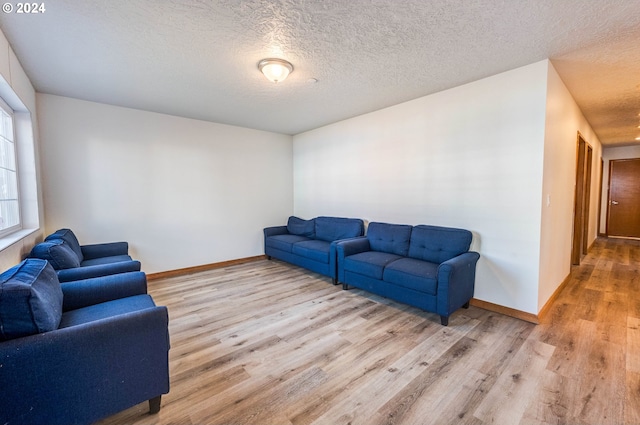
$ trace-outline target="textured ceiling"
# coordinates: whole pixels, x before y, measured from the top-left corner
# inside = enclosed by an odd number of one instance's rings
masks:
[[[47,0],[44,15],[0,14],[0,25],[38,91],[58,95],[289,134],[294,134],[486,77],[494,74],[550,58],[604,144],[632,144],[640,133],[640,8],[637,0],[314,0],[108,0]],[[266,57],[287,58],[296,68],[286,81],[277,85],[267,81],[257,70],[257,62]]]

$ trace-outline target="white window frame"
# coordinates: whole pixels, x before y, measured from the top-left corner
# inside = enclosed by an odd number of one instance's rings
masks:
[[[0,238],[21,230],[22,228],[22,212],[20,196],[20,186],[18,164],[18,151],[16,136],[16,124],[14,116],[14,111],[1,97],[0,100],[0,123],[0,137],[6,140],[0,140],[0,144],[6,141],[13,144],[13,159],[14,169],[8,171],[15,173],[15,181],[16,187],[14,188],[16,196],[15,201],[17,204],[17,222],[9,227],[1,229],[2,223],[0,223]],[[4,130],[2,121],[3,117],[3,113],[7,115],[11,122],[11,131],[10,138],[6,137],[2,134]],[[0,201],[4,200],[1,195],[2,191],[0,189]],[[0,176],[0,185],[3,183],[1,174]],[[13,200],[11,197],[7,200]]]

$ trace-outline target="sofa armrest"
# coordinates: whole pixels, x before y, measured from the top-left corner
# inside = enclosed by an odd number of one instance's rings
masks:
[[[111,243],[91,244],[87,245],[83,245],[80,247],[84,258],[84,260],[88,260],[98,258],[121,255],[128,255],[128,242],[113,242]]]
[[[275,226],[273,227],[268,227],[263,229],[264,235],[265,238],[269,236],[284,234],[288,234],[287,226]]]
[[[134,260],[130,261],[125,261],[81,267],[59,270],[57,270],[58,278],[60,282],[66,282],[105,276],[126,272],[141,271],[141,262]]]
[[[344,269],[342,266],[346,257],[359,253],[369,251],[370,247],[369,241],[366,236],[359,237],[341,240],[335,243],[337,267],[337,282],[344,282]]]
[[[437,275],[438,287],[437,292],[438,304],[438,314],[448,317],[451,313],[465,304],[473,297],[475,282],[476,265],[480,256],[477,252],[469,251],[444,262],[439,265]]]
[[[129,272],[95,278],[66,282],[61,284],[63,295],[63,311],[67,311],[126,297],[143,294],[147,294],[147,281],[145,272]]]
[[[166,307],[158,306],[65,328],[0,343],[0,380],[4,388],[11,388],[0,399],[0,423],[44,423],[51,424],[92,423],[123,409],[169,392],[168,353],[169,348],[168,315]]]
[[[362,236],[357,236],[359,237],[348,238],[332,241],[330,245],[329,264],[331,275],[334,281],[334,284],[338,282],[337,277],[338,279],[338,261],[337,244],[355,239],[362,239]]]
[[[344,259],[345,257],[370,250],[370,246],[368,238],[366,236],[358,237],[336,241],[336,248],[338,255],[339,259]]]

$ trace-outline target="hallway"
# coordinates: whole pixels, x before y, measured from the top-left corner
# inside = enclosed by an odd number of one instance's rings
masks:
[[[583,423],[640,424],[640,241],[620,239],[598,238],[580,265],[573,268],[571,278],[547,314],[530,336],[556,347],[545,371],[543,390],[537,396],[544,397],[534,418],[545,423]]]

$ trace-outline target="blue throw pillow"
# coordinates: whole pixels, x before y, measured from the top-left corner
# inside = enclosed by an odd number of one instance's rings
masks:
[[[56,239],[40,243],[34,246],[29,255],[32,258],[37,258],[49,261],[55,270],[80,267],[80,262],[78,257],[68,244],[64,240]]]
[[[46,260],[36,259],[27,259],[0,275],[0,340],[7,340],[57,329],[60,323],[62,315],[63,294],[56,273],[52,267]]]
[[[293,216],[288,218],[287,229],[290,234],[312,238],[316,237],[315,236],[315,219],[306,220]]]
[[[70,248],[74,251],[80,262],[84,259],[80,244],[74,233],[69,229],[63,228],[65,229],[60,229],[45,238],[45,241],[50,241],[60,239],[66,242]]]

